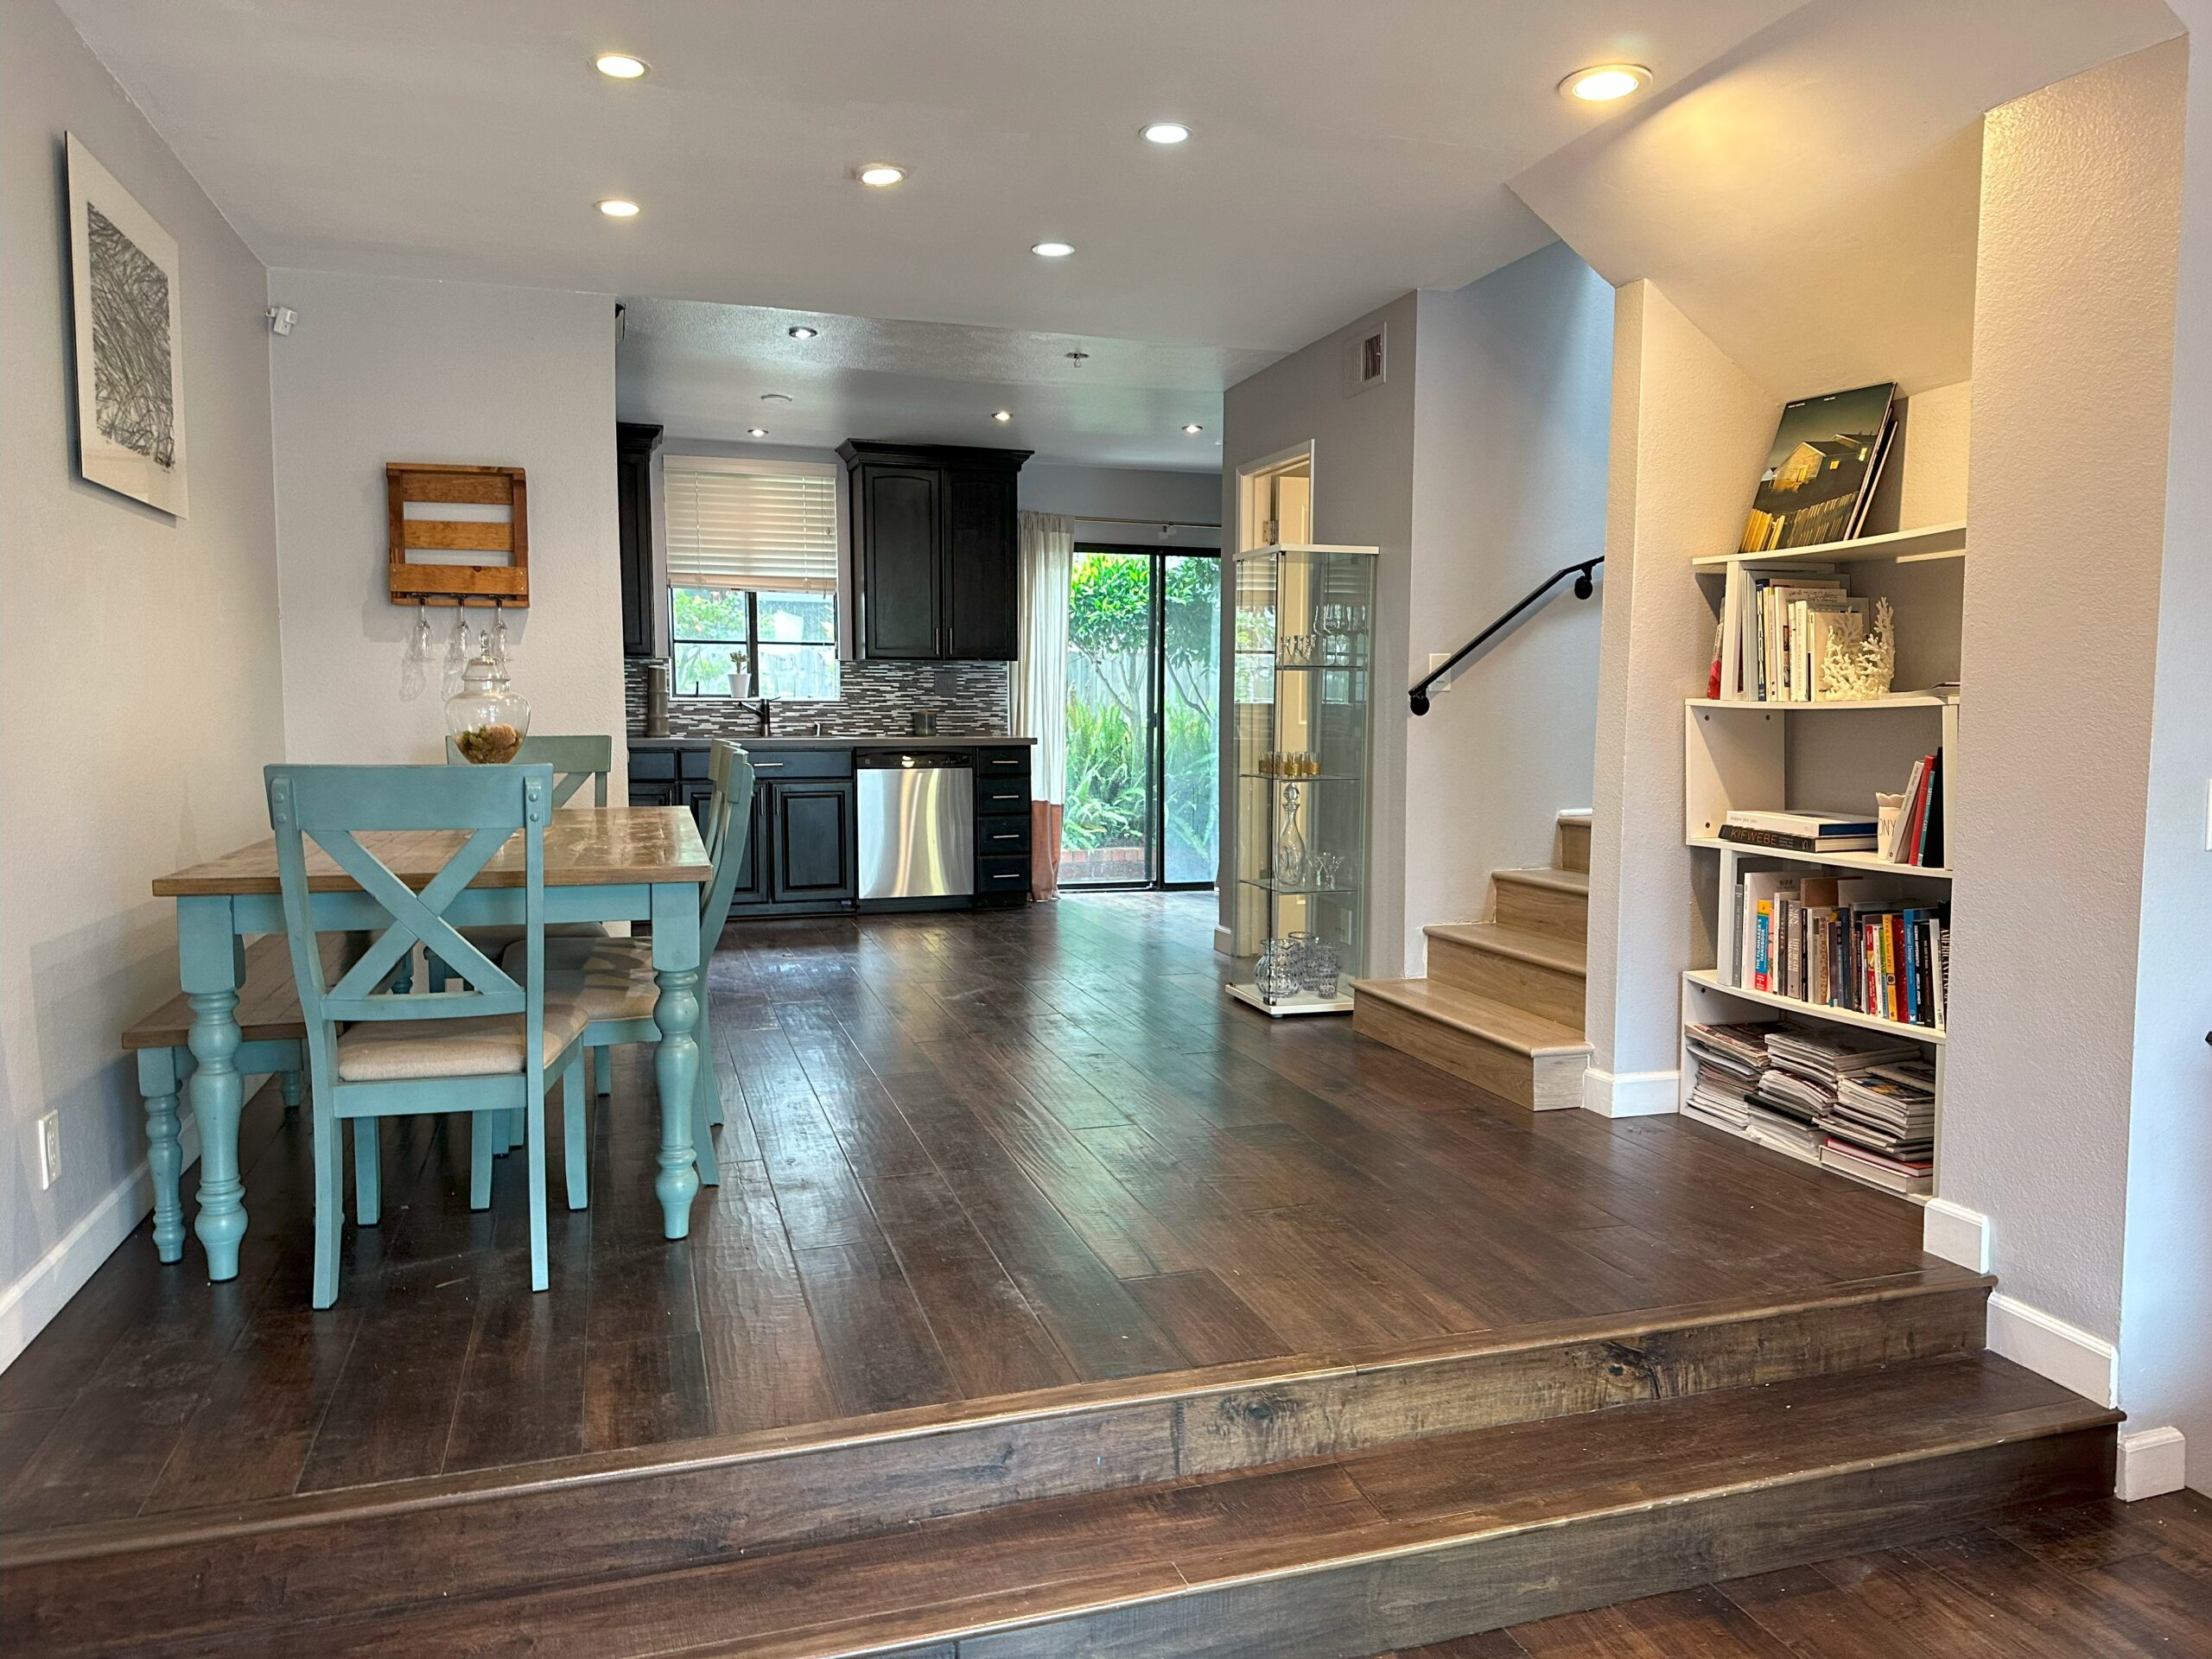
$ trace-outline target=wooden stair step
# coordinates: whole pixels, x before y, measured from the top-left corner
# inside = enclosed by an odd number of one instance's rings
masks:
[[[1423,928],[1427,942],[1427,976],[1433,980],[1558,1022],[1581,1034],[1586,995],[1586,950],[1581,941],[1497,923],[1433,924]]]
[[[1590,808],[1561,811],[1558,816],[1556,837],[1558,851],[1555,861],[1560,868],[1587,874],[1590,867],[1591,840],[1593,814]]]
[[[1532,1110],[1578,1108],[1591,1048],[1580,1029],[1434,978],[1361,980],[1354,982],[1354,1029]]]
[[[750,1434],[0,1538],[0,1650],[78,1656],[147,1649],[162,1641],[241,1642],[305,1608],[325,1618],[365,1618],[417,1604],[513,1595],[536,1586],[637,1577],[938,1522],[948,1516],[1369,1452],[1434,1437],[1979,1349],[1991,1280],[1942,1263],[1911,1272],[1783,1296],[1740,1297],[1635,1314],[1574,1319],[1340,1354],[1258,1361]]]
[[[1587,871],[1549,868],[1503,868],[1491,872],[1496,920],[1508,925],[1551,935],[1564,940],[1581,941],[1586,936],[1589,878]]]
[[[2118,1415],[1995,1357],[1976,1352],[1496,1427],[1362,1453],[1011,1507],[732,1562],[318,1624],[289,1637],[321,1656],[503,1650],[621,1659],[681,1653],[786,1659],[922,1653],[982,1659],[1318,1658],[1417,1645],[1691,1585],[1912,1542],[2110,1491]],[[269,1651],[200,1642],[194,1652]]]

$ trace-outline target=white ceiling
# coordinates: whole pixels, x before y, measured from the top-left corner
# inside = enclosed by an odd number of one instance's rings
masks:
[[[1589,263],[1614,283],[1647,277],[1777,400],[1894,378],[1909,391],[1956,382],[1970,375],[1982,114],[2014,98],[2183,31],[2159,0],[1859,0],[1803,8],[1516,177],[1513,188]]]
[[[272,264],[478,280],[1205,346],[1290,351],[1414,286],[1459,286],[1551,239],[1504,181],[1605,118],[1555,95],[1559,77],[1587,62],[1627,57],[1672,85],[1797,3],[1777,0],[60,0],[64,9],[260,257]],[[615,47],[652,60],[649,79],[620,85],[593,72],[592,54]],[[1173,151],[1140,143],[1139,125],[1168,115],[1192,124],[1195,139]],[[912,176],[892,192],[858,187],[850,169],[872,159],[904,163]],[[592,203],[618,194],[644,203],[637,220],[607,221]],[[1074,241],[1077,257],[1051,264],[1027,251],[1046,236]]]
[[[659,423],[678,436],[747,442],[748,427],[766,427],[771,443],[830,448],[847,438],[997,445],[1033,449],[1040,460],[1195,471],[1217,470],[1222,391],[1274,360],[1274,353],[912,321],[891,321],[691,302],[645,300],[628,302],[618,364],[618,407],[622,419]],[[796,342],[786,331],[799,323],[818,329],[816,339]],[[790,404],[764,403],[764,394],[784,394]],[[990,418],[1002,408],[1015,417],[1004,424]],[[1194,421],[1205,429],[1193,437],[1180,429]],[[1065,355],[1076,350],[1089,353],[1078,365]]]

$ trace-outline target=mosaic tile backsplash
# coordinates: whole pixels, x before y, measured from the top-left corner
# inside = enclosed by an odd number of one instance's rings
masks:
[[[825,736],[901,736],[910,733],[912,714],[934,710],[939,736],[988,736],[1006,734],[1010,726],[1011,664],[974,662],[933,664],[849,662],[840,664],[842,697],[835,702],[776,701],[772,728],[778,735],[797,734],[818,720]],[[673,697],[671,701],[670,733],[677,737],[745,736],[756,733],[755,716],[728,699]],[[631,734],[643,734],[645,722],[645,677],[644,659],[630,658],[625,664],[626,703]]]

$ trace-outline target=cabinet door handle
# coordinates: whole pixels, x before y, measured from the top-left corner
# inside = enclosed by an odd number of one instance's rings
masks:
[[[784,768],[788,763],[782,761],[763,761],[753,762],[755,771]]]
[[[995,841],[1008,841],[1016,840],[1020,838],[1016,833],[994,834],[989,839]]]

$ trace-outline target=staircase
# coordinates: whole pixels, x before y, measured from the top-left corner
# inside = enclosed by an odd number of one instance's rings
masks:
[[[1076,1653],[1152,1659],[1347,1659],[1756,1572],[1908,1544],[2111,1491],[2117,1415],[1982,1351],[1987,1278],[1940,1265],[1802,1294],[1573,1321],[1313,1361],[1255,1362],[769,1433],[0,1539],[0,1649],[47,1655],[529,1653],[623,1659],[669,1655],[1039,1659]]]
[[[1428,976],[1423,978],[1359,980],[1354,982],[1354,1028],[1503,1097],[1537,1111],[1580,1106],[1591,1048],[1583,1032],[1591,817],[1586,810],[1559,814],[1552,867],[1493,871],[1491,920],[1427,925]]]

